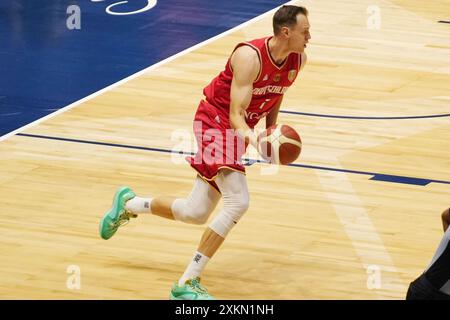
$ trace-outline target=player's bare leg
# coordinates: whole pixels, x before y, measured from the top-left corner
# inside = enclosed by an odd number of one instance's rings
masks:
[[[215,253],[223,242],[227,234],[247,210],[249,200],[247,183],[244,174],[225,169],[220,171],[215,181],[222,193],[224,207],[218,214],[203,234],[198,247],[191,262],[178,282],[174,284],[171,293],[170,299],[214,299],[208,293],[204,287],[200,285],[200,275],[209,260]],[[120,188],[114,197],[113,206],[105,215],[100,224],[100,233],[103,239],[109,239],[123,223],[128,221],[130,217],[134,217],[140,214],[154,214],[165,218],[177,220],[189,223],[204,224],[220,199],[220,193],[203,180],[197,176],[193,189],[187,198],[177,199],[168,197],[154,198],[138,198],[131,189],[127,187]]]
[[[143,200],[149,202],[149,213],[168,219],[176,220],[175,219],[172,210],[172,206],[173,202],[177,199],[174,197],[160,197],[156,198]],[[131,199],[127,204],[128,208],[130,208],[132,204],[131,202],[136,199]]]
[[[231,229],[239,220],[246,211],[248,207],[249,200],[247,184],[244,174],[225,169],[221,170],[215,181],[221,190],[224,204],[224,208],[220,211],[203,234],[198,248],[184,273],[177,283],[173,285],[170,297],[172,299],[214,299],[208,293],[206,289],[200,284],[200,276],[206,265],[221,245]]]
[[[111,238],[116,232],[119,227],[127,223],[130,219],[142,214],[153,214],[165,218],[195,224],[201,224],[205,223],[215,207],[220,198],[220,193],[199,177],[196,177],[192,191],[186,198],[160,197],[156,198],[145,198],[139,197],[128,187],[123,187],[119,188],[114,197],[112,207],[103,217],[100,223],[100,235],[105,240]]]
[[[219,235],[211,229],[208,227],[203,234],[198,249],[198,251],[209,258],[211,258],[222,244],[224,240],[224,238]]]

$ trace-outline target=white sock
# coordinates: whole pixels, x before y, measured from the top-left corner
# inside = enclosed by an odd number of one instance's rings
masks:
[[[127,201],[125,205],[125,209],[131,211],[131,212],[136,214],[145,213],[151,213],[151,203],[153,199],[154,198],[141,198],[137,196]]]
[[[183,286],[187,280],[195,278],[200,276],[201,273],[205,267],[210,258],[197,251],[194,255],[193,258],[182,276],[179,280],[178,284],[179,286]]]

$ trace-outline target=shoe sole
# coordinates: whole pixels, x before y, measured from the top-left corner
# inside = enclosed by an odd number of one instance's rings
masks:
[[[193,300],[178,298],[173,295],[172,292],[171,292],[169,296],[169,300],[178,300],[193,301]],[[211,299],[194,299],[197,300],[217,300],[213,297],[211,296],[210,295]]]
[[[192,301],[194,300],[179,298],[175,297],[172,293],[170,293],[169,300],[181,300],[188,301]],[[197,300],[196,298],[195,300]]]
[[[116,191],[113,201],[112,208],[108,211],[105,214],[101,220],[99,228],[101,238],[105,240],[107,240],[111,238],[114,234],[114,233],[110,236],[108,237],[103,235],[103,232],[102,232],[105,220],[107,216],[114,220],[118,219],[123,210],[119,210],[120,199],[124,198],[126,202],[127,201],[135,196],[134,192],[128,187],[123,187]],[[127,195],[129,192],[131,196],[127,197]]]
[[[176,298],[176,297],[172,295],[172,292],[169,297],[169,300],[181,300],[183,299]]]

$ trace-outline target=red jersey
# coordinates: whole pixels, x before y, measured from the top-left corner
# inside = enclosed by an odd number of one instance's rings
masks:
[[[295,80],[301,67],[301,54],[297,53],[290,53],[281,66],[277,65],[270,55],[268,47],[268,42],[271,36],[246,42],[240,43],[233,49],[233,53],[238,47],[246,45],[252,47],[257,53],[261,64],[260,71],[256,79],[253,83],[253,89],[252,98],[248,107],[245,112],[245,116],[246,122],[251,129],[258,123],[258,121],[267,115]],[[203,90],[207,102],[217,108],[221,118],[229,119],[230,103],[230,92],[233,73],[231,66],[231,55],[224,70],[216,77]]]

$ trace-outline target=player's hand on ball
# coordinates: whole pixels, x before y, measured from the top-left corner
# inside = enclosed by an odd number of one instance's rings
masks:
[[[302,147],[302,142],[300,137],[296,130],[287,125],[276,124],[270,127],[261,133],[258,137],[257,145],[259,154],[261,155],[263,159],[272,164],[281,164],[285,165],[294,162],[300,155]]]

